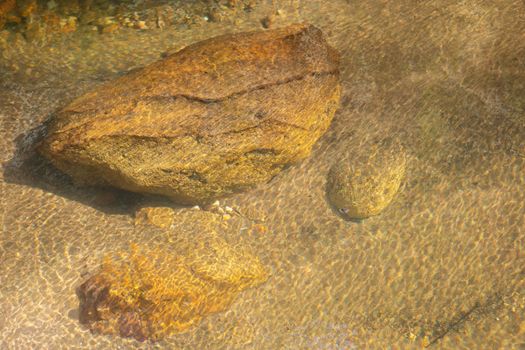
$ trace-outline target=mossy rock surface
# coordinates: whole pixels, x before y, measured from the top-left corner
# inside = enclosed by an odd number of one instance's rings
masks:
[[[391,138],[387,138],[370,146],[353,152],[349,152],[334,163],[329,172],[327,184],[327,196],[330,203],[343,217],[351,219],[362,219],[377,215],[388,206],[399,189],[406,171],[406,152],[399,142]]]
[[[39,151],[57,167],[81,183],[113,186],[135,192],[165,195],[183,204],[203,203],[269,181],[284,168],[308,156],[313,145],[327,129],[338,106],[340,93],[338,53],[327,44],[320,30],[310,25],[302,24],[274,30],[224,35],[193,44],[157,62],[112,81],[77,99],[57,113],[48,123],[47,136],[39,146]]]

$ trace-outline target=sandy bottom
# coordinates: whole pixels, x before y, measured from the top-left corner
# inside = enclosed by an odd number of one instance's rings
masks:
[[[16,39],[0,55],[0,149],[2,166],[0,256],[0,349],[115,349],[138,348],[226,349],[352,349],[373,348],[516,349],[525,349],[525,59],[525,4],[521,1],[401,1],[284,1],[276,3],[285,13],[275,21],[275,26],[306,20],[319,26],[342,55],[343,96],[341,106],[327,134],[318,142],[309,158],[256,190],[221,201],[267,223],[268,233],[239,231],[231,240],[244,241],[271,271],[271,278],[263,286],[243,292],[229,311],[208,317],[195,328],[152,345],[115,337],[93,335],[79,324],[75,289],[90,271],[95,271],[103,255],[134,242],[144,245],[155,240],[150,231],[134,227],[133,219],[134,196],[120,196],[117,204],[105,205],[99,199],[107,191],[77,188],[47,166],[27,161],[32,137],[22,137],[73,98],[127,70],[157,60],[161,53],[217,34],[260,28],[260,19],[269,13],[271,4],[260,6],[253,12],[240,14],[237,23],[205,23],[188,28],[169,28],[139,32],[131,29],[108,35],[81,31],[41,46]],[[325,199],[326,173],[333,162],[364,150],[366,145],[388,134],[401,138],[410,160],[404,185],[392,204],[380,215],[358,223],[344,221],[331,210]]]

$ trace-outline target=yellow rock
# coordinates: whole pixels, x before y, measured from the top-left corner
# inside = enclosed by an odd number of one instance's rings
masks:
[[[395,140],[388,138],[367,148],[353,151],[336,161],[330,170],[327,183],[327,196],[331,204],[342,216],[354,219],[362,219],[378,214],[390,203],[397,192],[405,175],[406,165],[406,156],[404,148]]]
[[[61,110],[48,123],[47,136],[39,146],[39,151],[57,167],[82,183],[115,186],[129,191],[164,195],[184,204],[207,203],[218,197],[246,189],[270,180],[284,168],[308,156],[313,145],[328,127],[338,106],[340,93],[338,53],[327,44],[320,30],[310,25],[301,24],[279,29],[220,36],[191,45],[153,64],[112,81],[77,99]]]
[[[157,340],[174,333],[181,332],[198,323],[201,319],[209,314],[226,310],[242,290],[259,285],[268,279],[268,273],[257,257],[238,247],[233,248],[215,232],[209,231],[185,241],[181,241],[172,246],[152,247],[145,248],[133,245],[130,252],[118,252],[106,258],[100,270],[83,283],[77,291],[80,301],[80,321],[95,333],[115,334],[125,337],[132,337],[138,340]],[[189,210],[179,216],[187,224],[190,220],[201,219],[197,222],[198,230],[214,223],[214,217],[207,221],[207,216],[216,216],[213,214]]]

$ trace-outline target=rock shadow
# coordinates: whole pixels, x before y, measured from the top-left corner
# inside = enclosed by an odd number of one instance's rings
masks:
[[[57,169],[36,151],[36,147],[45,135],[46,131],[46,122],[18,136],[15,140],[16,147],[13,157],[2,164],[4,175],[4,179],[6,183],[18,184],[40,189],[92,207],[108,214],[132,214],[137,207],[145,202],[158,202],[163,200],[147,198],[141,195],[114,188],[83,186],[76,185],[70,177]]]

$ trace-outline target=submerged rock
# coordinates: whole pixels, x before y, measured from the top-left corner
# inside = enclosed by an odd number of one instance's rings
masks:
[[[388,138],[371,146],[367,149],[355,150],[334,163],[329,172],[327,184],[327,196],[331,204],[343,217],[351,219],[362,219],[379,214],[392,200],[399,189],[406,170],[406,156],[404,148],[395,140]]]
[[[39,146],[39,151],[57,167],[81,183],[115,186],[129,191],[164,195],[184,204],[208,202],[217,197],[233,193],[270,180],[284,168],[308,156],[313,145],[327,129],[338,106],[340,93],[339,72],[339,55],[326,42],[320,30],[310,25],[293,25],[285,28],[261,32],[251,32],[220,36],[191,45],[157,62],[112,81],[77,99],[61,110],[48,122],[48,135]]]
[[[118,253],[111,257],[106,258],[100,270],[84,282],[77,291],[80,301],[80,321],[95,333],[112,334],[143,340],[156,340],[187,329],[209,314],[226,310],[242,290],[259,285],[268,279],[268,273],[258,258],[236,246],[232,247],[214,231],[201,231],[197,236],[188,241],[180,241],[172,246],[144,247],[132,246],[131,252]],[[201,230],[220,221],[214,214],[193,210],[187,210],[178,214],[178,219],[187,224],[195,223]]]

